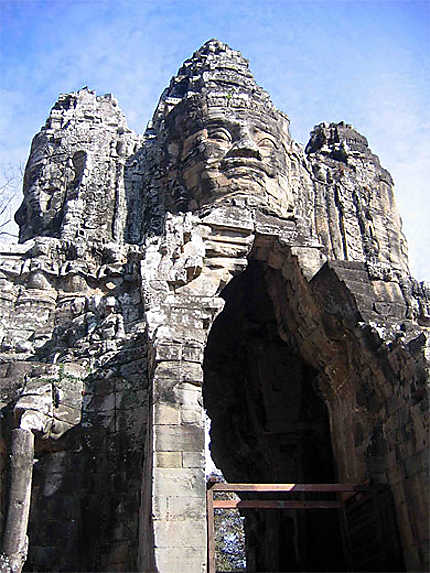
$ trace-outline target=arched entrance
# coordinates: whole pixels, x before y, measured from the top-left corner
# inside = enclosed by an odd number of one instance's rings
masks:
[[[230,253],[233,239],[238,242],[234,257],[210,256],[203,260],[200,274],[175,290],[175,297],[164,297],[157,312],[149,313],[149,375],[151,382],[149,459],[153,478],[143,484],[143,498],[152,500],[140,517],[142,571],[174,571],[177,563],[191,571],[200,571],[205,565],[204,423],[202,400],[212,422],[213,457],[229,482],[274,483],[362,483],[368,480],[392,488],[398,513],[399,494],[388,480],[389,450],[381,422],[395,380],[387,351],[367,322],[366,305],[373,304],[372,287],[364,262],[332,261],[320,266],[316,247],[289,247],[283,238],[266,234],[252,235],[247,228],[232,230],[217,219],[212,223],[221,235],[209,244],[208,254]],[[289,511],[248,511],[246,526],[249,571],[345,571],[343,540],[336,512],[310,510],[293,512]],[[364,564],[367,546],[362,542],[352,571],[402,570],[401,559],[388,569],[384,560],[400,542],[394,533],[388,542],[382,532],[381,543],[369,564]],[[371,503],[363,506],[373,520],[378,511]],[[361,523],[360,527],[374,538],[373,531]]]
[[[338,480],[332,453],[328,411],[317,389],[318,371],[302,356],[293,332],[281,336],[272,300],[267,288],[268,268],[262,261],[251,260],[247,269],[228,284],[222,294],[226,302],[223,311],[214,322],[206,347],[204,363],[205,382],[203,387],[204,403],[212,423],[212,456],[228,481],[238,482],[283,483],[331,483]],[[248,510],[246,514],[247,562],[249,571],[342,571],[346,569],[343,553],[338,516],[334,511]]]

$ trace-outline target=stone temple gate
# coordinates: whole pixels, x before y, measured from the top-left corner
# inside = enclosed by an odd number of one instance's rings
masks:
[[[316,125],[305,149],[290,138],[288,117],[274,108],[267,93],[256,84],[242,55],[213,39],[186,61],[163,94],[144,136],[131,132],[113,96],[97,96],[87,88],[59,97],[41,131],[34,137],[24,179],[24,200],[15,217],[20,226],[20,243],[1,246],[0,267],[0,381],[2,408],[0,475],[3,552],[0,565],[3,571],[141,571],[147,573],[203,573],[206,569],[205,411],[211,420],[211,447],[214,460],[229,482],[288,483],[365,483],[390,499],[381,510],[366,510],[362,522],[366,530],[378,519],[385,523],[378,547],[390,556],[393,570],[428,571],[428,535],[426,475],[428,468],[428,376],[430,292],[409,275],[406,244],[394,202],[392,179],[359,133],[346,123]],[[344,571],[344,533],[335,512],[250,511],[246,515],[248,571]],[[354,517],[348,534],[355,544],[354,571],[369,570],[363,563],[370,544],[353,536]]]

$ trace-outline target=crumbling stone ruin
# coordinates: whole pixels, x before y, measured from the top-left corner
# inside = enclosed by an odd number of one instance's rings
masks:
[[[163,94],[144,136],[131,132],[113,96],[98,96],[87,88],[59,97],[40,133],[35,136],[25,172],[23,202],[15,217],[20,227],[20,244],[1,246],[0,264],[1,496],[2,571],[140,571],[147,573],[201,573],[206,571],[205,464],[205,410],[211,421],[211,454],[229,482],[367,484],[372,494],[365,503],[353,502],[343,526],[336,512],[250,511],[246,513],[247,571],[340,571],[399,570],[428,571],[427,473],[428,469],[428,401],[430,292],[409,275],[406,244],[393,198],[393,181],[361,134],[343,122],[317,124],[305,150],[289,136],[289,118],[274,107],[267,93],[257,86],[241,53],[211,39],[186,61]]]

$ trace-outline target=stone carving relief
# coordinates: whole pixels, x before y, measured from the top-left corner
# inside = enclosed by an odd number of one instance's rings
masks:
[[[168,116],[166,145],[168,157],[180,183],[172,192],[172,203],[166,205],[170,210],[195,211],[209,204],[230,200],[231,204],[239,205],[247,201],[261,206],[268,205],[267,210],[285,217],[293,215],[294,205],[288,183],[286,164],[286,148],[289,144],[288,121],[281,115],[276,120],[268,115],[263,107],[251,109],[242,101],[231,98],[228,109],[211,106],[207,99],[197,96],[193,96],[180,103]]]
[[[361,134],[344,122],[316,125],[305,150],[289,136],[289,120],[255,82],[243,55],[221,42],[211,39],[185,62],[162,95],[145,134],[133,134],[112,95],[99,96],[87,89],[60,96],[40,133],[34,138],[24,178],[24,199],[16,217],[20,227],[20,244],[0,247],[0,380],[2,415],[0,447],[0,487],[7,509],[0,512],[4,543],[1,570],[19,572],[26,560],[31,570],[140,571],[147,573],[202,573],[206,567],[204,446],[205,407],[212,419],[212,451],[228,479],[295,480],[383,480],[392,488],[400,523],[403,552],[410,570],[423,570],[426,529],[413,510],[404,516],[405,498],[412,509],[421,493],[427,427],[423,415],[427,398],[430,292],[409,275],[406,244],[393,198],[393,182]],[[248,520],[250,561],[264,569],[280,567],[281,553],[268,552],[261,541],[277,519],[255,515]],[[303,553],[305,522],[291,518],[277,529],[285,544]]]

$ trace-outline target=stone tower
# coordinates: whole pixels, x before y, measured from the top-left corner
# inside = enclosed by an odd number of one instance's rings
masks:
[[[0,370],[2,407],[1,474],[3,556],[1,570],[58,571],[141,571],[145,573],[203,573],[206,569],[205,466],[205,410],[211,421],[211,454],[228,481],[272,483],[367,483],[376,500],[365,515],[389,532],[372,553],[367,542],[361,545],[336,515],[253,511],[246,515],[248,571],[345,571],[346,537],[354,543],[353,570],[387,570],[388,562],[397,570],[428,570],[428,524],[425,512],[428,499],[425,483],[428,447],[427,403],[430,292],[409,275],[406,244],[394,202],[392,178],[369,148],[366,139],[346,123],[316,125],[305,150],[289,136],[289,118],[274,107],[267,93],[257,86],[242,55],[217,40],[208,41],[185,62],[163,94],[143,137],[130,131],[115,99],[84,89],[58,98],[43,129],[34,138],[24,177],[24,200],[15,218],[20,226],[20,244],[1,248],[0,259]]]

